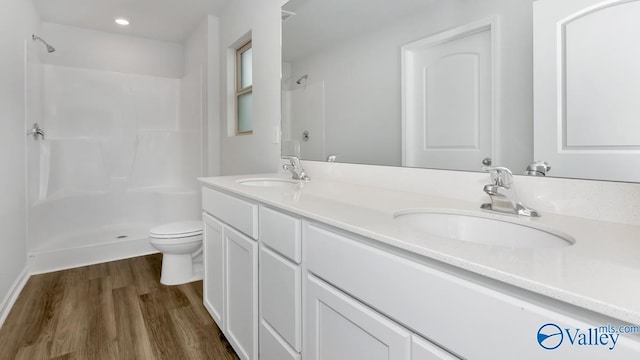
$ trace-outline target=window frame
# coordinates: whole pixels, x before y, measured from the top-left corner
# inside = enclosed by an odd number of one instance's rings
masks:
[[[242,87],[242,54],[252,48],[252,41],[250,40],[238,48],[235,53],[236,63],[235,70],[235,135],[249,135],[253,133],[253,118],[252,116],[251,130],[245,131],[239,131],[239,102],[240,96],[247,94],[252,93],[252,88],[253,82],[249,85],[243,88]],[[250,64],[253,68],[253,59]]]

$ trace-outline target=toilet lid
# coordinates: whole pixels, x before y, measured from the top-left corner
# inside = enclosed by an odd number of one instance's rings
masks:
[[[183,221],[181,222],[176,222],[165,224],[155,227],[151,228],[149,233],[151,237],[167,238],[174,237],[187,237],[192,236],[199,235],[203,233],[203,225],[202,221]]]

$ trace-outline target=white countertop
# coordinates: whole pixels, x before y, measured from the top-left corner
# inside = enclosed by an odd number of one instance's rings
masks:
[[[406,209],[435,210],[447,210],[490,217],[515,219],[509,215],[495,215],[479,210],[480,204],[443,197],[391,190],[331,181],[322,179],[283,187],[263,187],[242,185],[237,181],[252,178],[282,178],[282,174],[263,174],[205,178],[199,179],[203,184],[261,202],[274,207],[354,233],[488,277],[632,324],[640,324],[640,227],[545,213],[539,218],[518,218],[520,222],[552,229],[570,236],[576,241],[575,245],[559,248],[510,248],[437,238],[407,230],[394,220],[393,214]]]

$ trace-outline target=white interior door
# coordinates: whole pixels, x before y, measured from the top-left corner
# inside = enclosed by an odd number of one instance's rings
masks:
[[[640,0],[574,0],[570,1],[540,0],[534,3],[534,72],[535,76],[534,99],[534,159],[548,161],[552,167],[550,175],[557,176],[640,182],[640,100],[640,66]]]
[[[492,145],[493,120],[492,105],[492,35],[493,27],[491,23],[473,24],[429,37],[402,47],[403,68],[403,165],[407,166],[437,168],[452,168],[478,171],[484,158],[493,156]]]

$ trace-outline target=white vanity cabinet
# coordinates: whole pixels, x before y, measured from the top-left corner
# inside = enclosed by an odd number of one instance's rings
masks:
[[[639,358],[640,348],[637,339],[622,336],[613,353],[607,346],[571,346],[564,330],[584,329],[595,328],[608,323],[603,318],[521,290],[414,255],[376,246],[375,242],[325,226],[305,222],[303,226],[303,262],[308,270],[305,281],[304,360],[330,359],[316,356],[334,347],[341,349],[345,343],[357,343],[363,346],[370,341],[364,335],[377,338],[379,344],[387,344],[389,357],[384,357],[385,352],[380,348],[381,359],[402,358],[392,356],[391,346],[403,348],[390,340],[393,335],[376,335],[383,327],[393,328],[380,314],[414,333],[411,346],[413,355],[421,354],[426,359],[456,358],[452,354],[464,358],[477,359],[598,359],[607,358],[622,359]],[[554,323],[562,329],[566,344],[552,351],[543,349],[538,343],[538,331],[544,324]],[[333,305],[342,301],[341,309]],[[402,334],[401,330],[394,330],[394,334]],[[371,351],[373,345],[367,345],[367,351]],[[349,330],[349,324],[357,325]],[[334,339],[336,331],[340,335]]]
[[[250,201],[204,187],[203,192],[203,218],[205,226],[205,232],[203,244],[204,264],[204,304],[240,358],[244,360],[258,359],[258,245],[257,241],[258,229],[258,205]]]
[[[612,324],[621,325],[619,321],[408,251],[299,216],[290,208],[278,209],[273,198],[267,204],[204,186],[203,191],[203,217],[205,224],[204,255],[204,304],[241,359],[280,360],[385,360],[516,359],[640,359],[640,336],[621,334],[614,349],[604,346],[578,346],[577,332],[589,336],[589,330]],[[553,323],[562,335],[562,346],[547,351],[538,343],[555,335],[545,327]]]
[[[261,316],[260,341],[260,360],[271,360],[300,359],[300,352],[302,348],[302,336],[301,305],[302,287],[300,260],[301,256],[301,220],[289,215],[261,205],[259,212],[260,246],[260,312]]]

